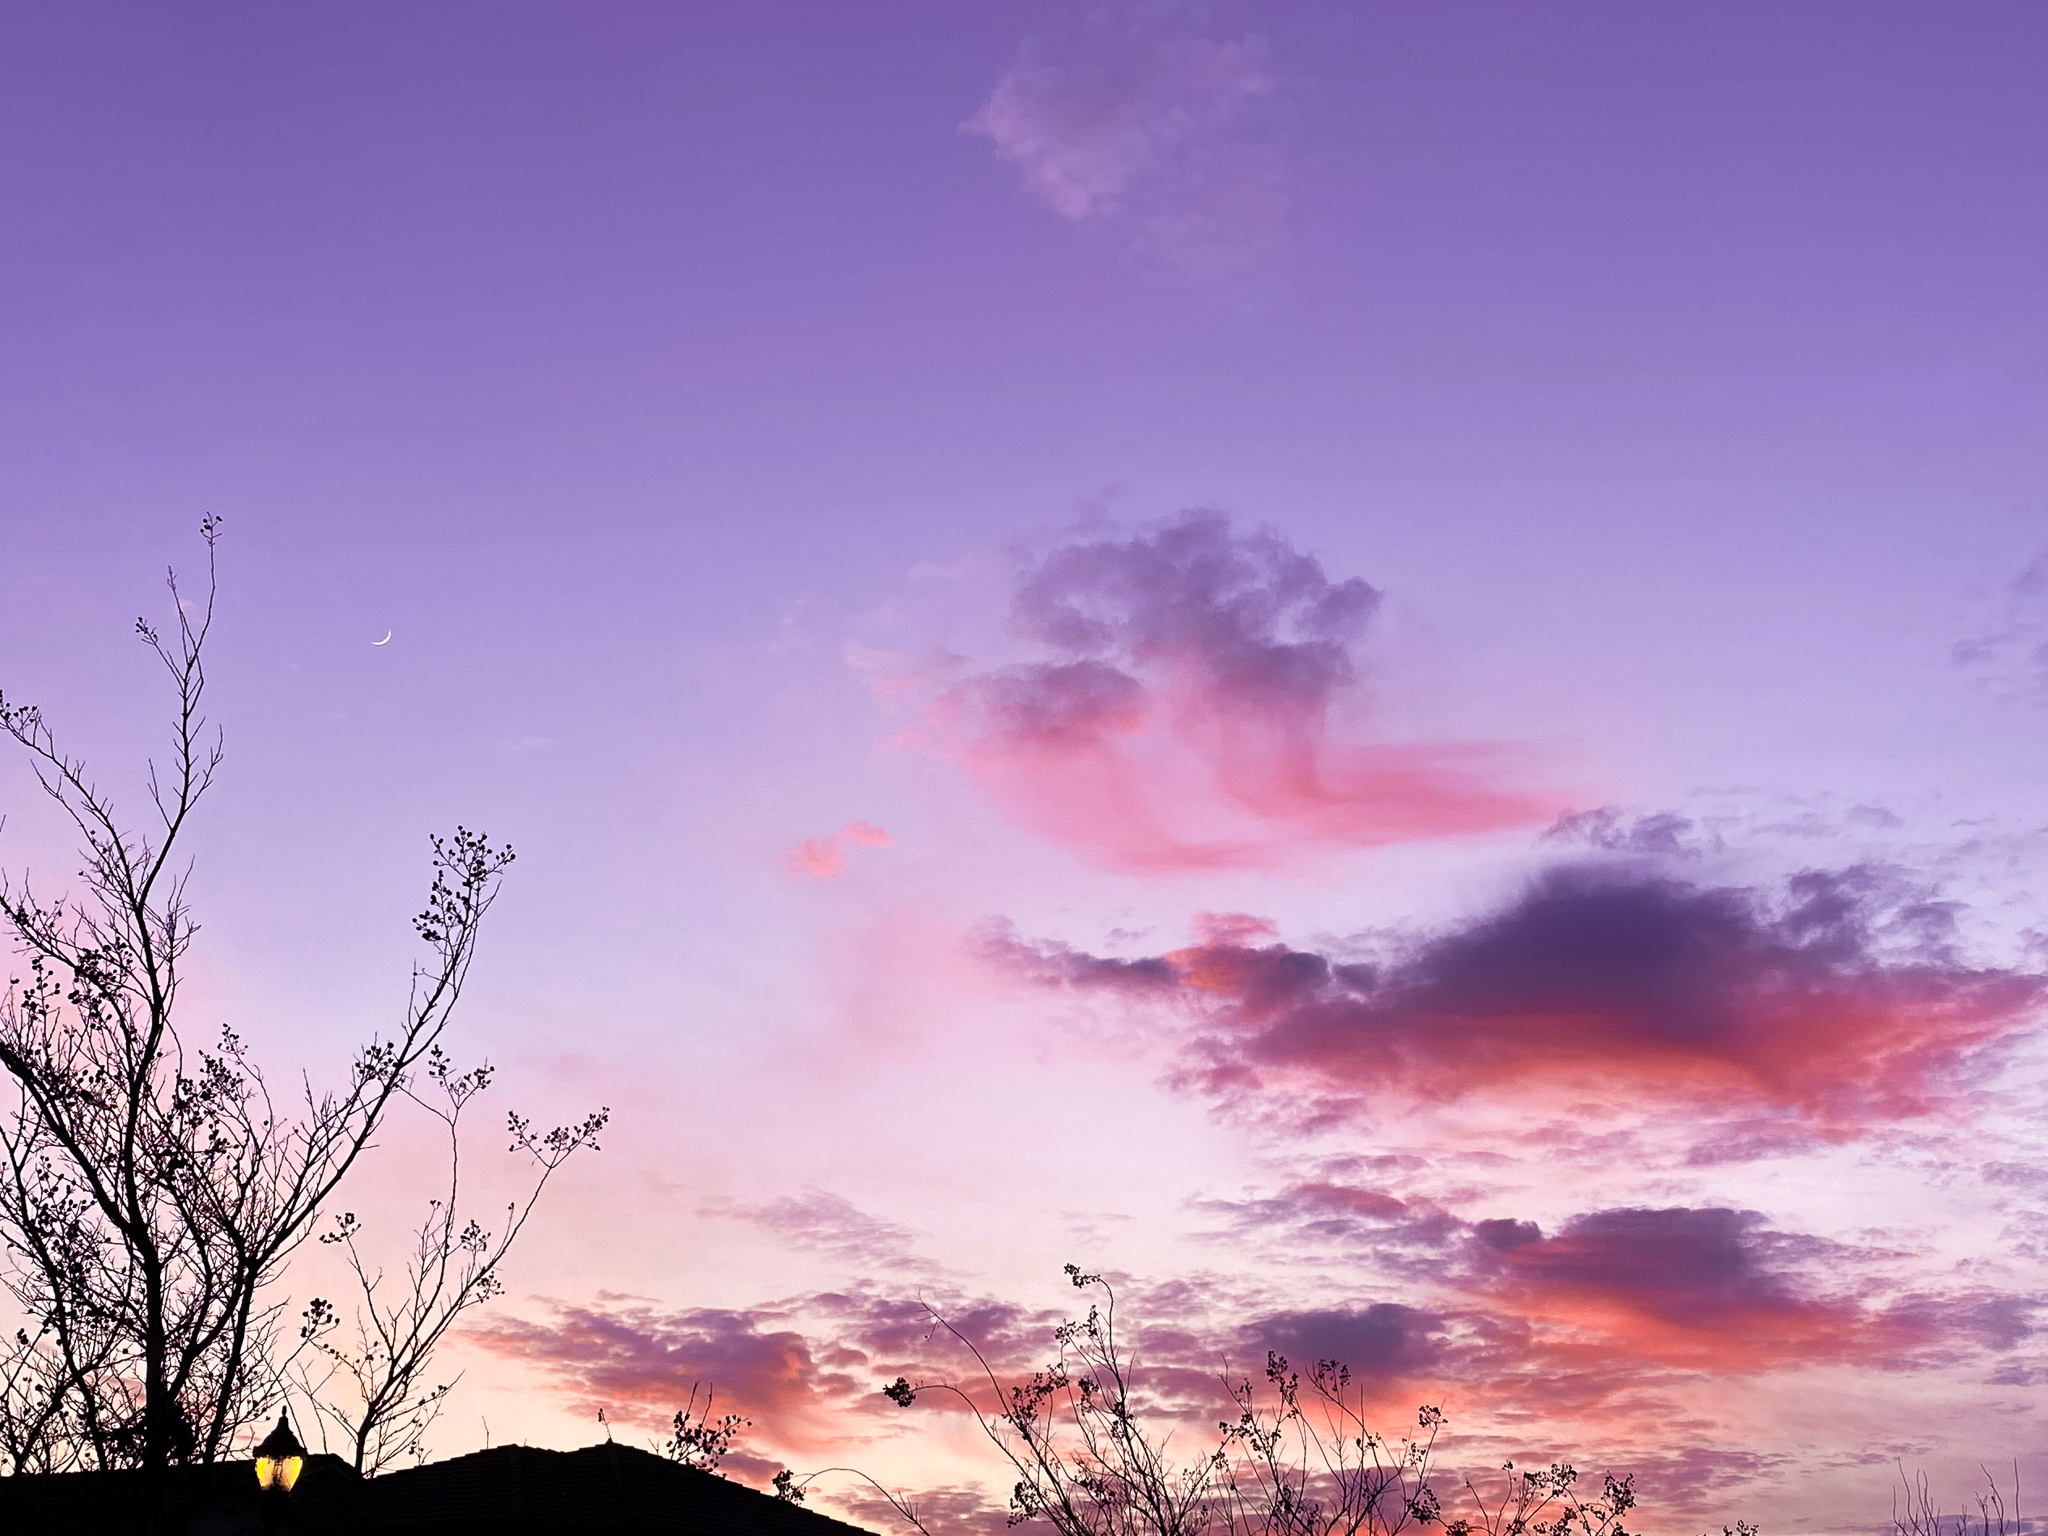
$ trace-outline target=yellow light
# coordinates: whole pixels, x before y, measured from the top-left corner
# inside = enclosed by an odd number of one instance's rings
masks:
[[[280,1486],[288,1494],[300,1473],[305,1449],[291,1432],[286,1414],[281,1413],[277,1426],[255,1449],[255,1472],[260,1486],[266,1493]]]

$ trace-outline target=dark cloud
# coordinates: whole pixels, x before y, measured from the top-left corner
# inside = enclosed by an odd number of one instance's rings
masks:
[[[1240,1339],[1256,1357],[1269,1350],[1279,1353],[1304,1374],[1318,1361],[1334,1361],[1348,1368],[1354,1380],[1425,1379],[1444,1370],[1450,1350],[1442,1336],[1443,1318],[1401,1304],[1381,1302],[1367,1305],[1272,1313],[1244,1327]]]
[[[1335,1358],[1378,1372],[1477,1383],[1511,1396],[1530,1367],[1578,1369],[1578,1390],[1589,1402],[1640,1386],[1643,1370],[1669,1367],[1741,1375],[1798,1365],[1852,1359],[1871,1367],[1914,1368],[1983,1351],[2006,1352],[2031,1335],[2036,1305],[2031,1298],[1979,1290],[1896,1294],[1874,1301],[1888,1256],[1775,1229],[1758,1213],[1722,1207],[1618,1208],[1582,1213],[1548,1234],[1536,1221],[1510,1216],[1472,1220],[1377,1189],[1315,1180],[1255,1200],[1198,1202],[1197,1210],[1226,1218],[1231,1241],[1270,1235],[1306,1263],[1348,1252],[1429,1303],[1429,1311],[1377,1301],[1298,1313],[1311,1321],[1291,1336],[1267,1323],[1259,1343],[1302,1359]],[[1588,1374],[1586,1349],[1595,1338],[1602,1365]]]
[[[1360,578],[1331,582],[1313,557],[1297,552],[1271,531],[1235,534],[1221,513],[1194,510],[1170,521],[1149,535],[1068,545],[1049,554],[1019,586],[1013,611],[1019,630],[1056,651],[1115,664],[1199,664],[1224,698],[1263,710],[1320,707],[1353,675],[1347,646],[1360,635],[1381,595]]]
[[[1765,1263],[1761,1215],[1723,1208],[1624,1208],[1577,1216],[1554,1236],[1546,1237],[1534,1222],[1508,1220],[1482,1221],[1473,1230],[1480,1271],[1500,1277],[1513,1289],[1537,1295],[1608,1299],[1636,1314],[1688,1328],[1715,1332],[1765,1316],[1802,1311],[1808,1304],[1795,1297],[1788,1277]]]
[[[988,955],[1037,983],[1189,1005],[1197,1018],[1180,1081],[1227,1099],[1257,1094],[1263,1106],[1453,1099],[1488,1085],[1564,1082],[1667,1102],[1685,1100],[1731,1115],[1780,1114],[1834,1138],[1931,1109],[1990,1049],[2011,1041],[2036,1021],[2044,990],[2041,976],[1968,966],[1954,951],[1954,910],[1894,871],[1867,866],[1797,875],[1775,892],[1697,884],[1638,863],[1599,862],[1558,867],[1534,879],[1515,900],[1466,924],[1387,948],[1380,963],[1341,962],[1282,944],[1213,939],[1151,959],[1112,962],[1059,946],[1032,946],[994,929],[984,938]],[[1772,1145],[1768,1126],[1751,1125],[1751,1144]]]
[[[1501,1218],[1473,1225],[1460,1284],[1504,1315],[1601,1335],[1617,1358],[1736,1376],[1802,1365],[1851,1361],[1870,1369],[1919,1369],[1983,1351],[2006,1352],[2030,1334],[2035,1303],[2029,1298],[1983,1292],[1908,1294],[1879,1304],[1862,1298],[1868,1257],[1838,1244],[1772,1229],[1759,1213],[1719,1207],[1627,1208],[1582,1213],[1548,1236],[1535,1223]]]

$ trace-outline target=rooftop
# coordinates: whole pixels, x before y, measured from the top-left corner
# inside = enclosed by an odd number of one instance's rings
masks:
[[[871,1536],[860,1528],[624,1444],[604,1443],[569,1452],[507,1445],[364,1480],[340,1457],[310,1455],[288,1503],[266,1507],[249,1460],[154,1474],[137,1470],[0,1477],[0,1532],[59,1530],[127,1536],[242,1536],[268,1530],[339,1536],[596,1536],[600,1533],[684,1533],[688,1536]]]

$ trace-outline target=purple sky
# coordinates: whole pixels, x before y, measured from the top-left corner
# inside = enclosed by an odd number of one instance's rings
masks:
[[[0,681],[123,785],[161,697],[127,629],[173,562],[194,573],[202,513],[225,518],[214,702],[231,758],[201,832],[199,1006],[317,1072],[398,1006],[427,831],[466,821],[520,849],[455,1044],[501,1064],[500,1098],[548,1120],[611,1104],[615,1131],[540,1215],[433,1448],[588,1441],[599,1405],[638,1436],[712,1376],[752,1413],[764,1466],[854,1460],[906,1485],[997,1481],[955,1425],[892,1414],[870,1388],[918,1360],[901,1308],[919,1294],[983,1312],[992,1342],[1030,1362],[1067,1259],[1116,1272],[1159,1326],[1162,1366],[1341,1346],[1400,1404],[1442,1400],[1467,1447],[1639,1470],[1657,1531],[1749,1518],[1812,1533],[1883,1525],[1894,1457],[1961,1491],[1977,1459],[2041,1458],[2048,1179],[2041,997],[2048,680],[2048,14],[2037,5],[526,5],[12,7],[0,19]],[[8,866],[67,867],[12,762],[0,767]],[[417,1197],[395,1152],[357,1198],[396,1225]]]

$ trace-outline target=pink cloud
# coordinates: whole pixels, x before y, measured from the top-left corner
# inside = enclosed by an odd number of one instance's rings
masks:
[[[1841,1362],[1882,1370],[1919,1370],[1982,1351],[2004,1354],[2031,1334],[2032,1298],[1981,1291],[1910,1295],[1877,1305],[1857,1294],[1864,1257],[1844,1245],[1772,1230],[1755,1211],[1683,1207],[1610,1209],[1582,1214],[1548,1237],[1534,1223],[1494,1219],[1474,1225],[1462,1281],[1487,1308],[1535,1327],[1552,1350],[1574,1351],[1592,1343],[1614,1361],[1729,1377]]]
[[[692,1383],[715,1387],[720,1407],[752,1418],[756,1437],[783,1447],[829,1449],[845,1424],[835,1416],[869,1406],[881,1413],[883,1384],[925,1359],[964,1369],[973,1360],[945,1334],[933,1340],[931,1318],[916,1296],[881,1296],[865,1286],[813,1293],[747,1308],[668,1308],[646,1299],[606,1295],[584,1305],[553,1304],[542,1318],[495,1317],[468,1330],[466,1340],[493,1355],[530,1365],[582,1413],[604,1408],[614,1421],[660,1427],[688,1400]],[[945,1313],[1004,1370],[1029,1370],[1054,1321],[992,1299],[952,1297]],[[822,1223],[813,1199],[760,1208],[765,1220],[798,1231],[800,1246]],[[822,1221],[843,1226],[851,1208],[839,1209],[827,1196]]]
[[[1136,873],[1275,864],[1311,847],[1363,847],[1487,831],[1545,820],[1559,809],[1550,798],[1509,784],[1525,754],[1498,744],[1383,741],[1333,728],[1331,716],[1355,682],[1352,651],[1380,597],[1362,580],[1329,581],[1318,563],[1269,532],[1235,534],[1222,514],[1196,510],[1130,539],[1071,543],[1054,551],[1023,576],[1012,607],[1015,626],[1049,658],[972,675],[945,688],[909,741],[961,765],[1009,820],[1106,868]]]
[[[846,871],[846,849],[851,846],[882,848],[893,846],[888,833],[877,825],[864,821],[852,821],[828,836],[805,840],[789,853],[787,863],[792,873],[816,879],[836,878]]]
[[[1420,1402],[1446,1402],[1463,1433],[1447,1449],[1446,1469],[1559,1452],[1618,1454],[1668,1506],[1692,1507],[1757,1467],[1737,1454],[1702,1450],[1692,1466],[1642,1426],[1666,1422],[1707,1383],[1843,1363],[1903,1375],[2006,1358],[2031,1334],[2032,1298],[1984,1291],[1884,1298],[1885,1255],[1771,1228],[1757,1213],[1718,1207],[1590,1210],[1547,1233],[1530,1221],[1453,1219],[1375,1191],[1325,1181],[1293,1187],[1275,1200],[1237,1209],[1244,1226],[1356,1219],[1434,1250],[1405,1300],[1375,1294],[1369,1281],[1325,1283],[1307,1306],[1273,1291],[1258,1278],[1207,1273],[1161,1282],[1119,1279],[1117,1329],[1137,1366],[1136,1397],[1149,1424],[1204,1439],[1228,1405],[1225,1382],[1259,1375],[1270,1349],[1305,1373],[1319,1360],[1345,1363],[1360,1407],[1377,1424],[1396,1429]],[[496,1355],[529,1363],[588,1413],[603,1405],[614,1421],[658,1430],[696,1382],[716,1382],[719,1403],[754,1419],[745,1443],[789,1455],[799,1467],[842,1458],[845,1442],[912,1428],[879,1389],[893,1378],[956,1380],[992,1412],[1003,1389],[1054,1357],[1061,1315],[978,1296],[940,1296],[938,1307],[993,1367],[999,1386],[990,1389],[973,1358],[912,1296],[861,1286],[738,1309],[674,1309],[616,1296],[533,1320],[499,1319],[471,1336]],[[846,1217],[803,1205],[772,1218],[805,1231]],[[915,1408],[957,1421],[965,1408],[945,1392],[922,1392]],[[759,1478],[775,1465],[752,1454],[733,1464]],[[843,1500],[857,1491],[824,1483],[820,1494]],[[936,1488],[928,1508],[952,1507]],[[987,1513],[970,1497],[962,1514]]]
[[[1597,1360],[1610,1378],[1595,1397],[1668,1369],[1737,1376],[1843,1361],[1881,1369],[1916,1369],[1971,1351],[2007,1352],[2031,1333],[2035,1303],[2026,1296],[1967,1290],[1872,1299],[1889,1256],[1772,1228],[1755,1212],[1720,1207],[1622,1208],[1581,1212],[1547,1235],[1535,1222],[1503,1218],[1468,1221],[1426,1201],[1403,1200],[1375,1187],[1320,1180],[1295,1184],[1262,1199],[1205,1202],[1200,1209],[1228,1220],[1231,1240],[1278,1235],[1292,1247],[1372,1253],[1376,1269],[1395,1273],[1431,1305],[1429,1311],[1391,1303],[1345,1304],[1325,1312],[1282,1312],[1246,1325],[1248,1337],[1301,1358],[1337,1357],[1362,1372],[1485,1387],[1488,1395],[1512,1399],[1522,1371]],[[1512,1333],[1520,1361],[1500,1356],[1488,1341]]]
[[[1732,1209],[1603,1210],[1576,1218],[1549,1238],[1533,1223],[1504,1220],[1481,1221],[1475,1228],[1480,1284],[1493,1302],[1510,1304],[1524,1316],[1605,1334],[1616,1351],[1639,1360],[1724,1374],[1843,1359],[1861,1359],[1903,1343],[1924,1342],[1923,1328],[1897,1328],[1846,1299],[1813,1296],[1769,1261],[1760,1217]]]
[[[1776,894],[1691,884],[1641,867],[1591,864],[1554,868],[1493,914],[1395,948],[1379,963],[1344,961],[1212,928],[1201,943],[1155,957],[1115,960],[991,932],[986,952],[1018,974],[1045,984],[1191,1007],[1197,1020],[1180,1080],[1224,1098],[1318,1105],[1452,1100],[1498,1084],[1603,1086],[1635,1099],[1707,1108],[1712,1117],[1780,1117],[1715,1144],[1719,1159],[1783,1144],[1787,1121],[1835,1141],[1938,1108],[1982,1060],[2035,1025],[2048,985],[2037,975],[1967,966],[1951,952],[1949,910],[1891,872],[1869,868],[1800,874]]]
[[[571,1402],[587,1413],[603,1407],[614,1421],[659,1427],[688,1402],[694,1383],[715,1387],[719,1409],[750,1417],[782,1444],[801,1443],[822,1432],[821,1414],[854,1398],[867,1387],[866,1372],[851,1375],[865,1360],[842,1346],[819,1345],[788,1325],[786,1313],[701,1309],[669,1311],[647,1302],[602,1297],[587,1306],[557,1306],[544,1322],[502,1316],[469,1331],[469,1341],[498,1356],[524,1362],[542,1371]]]

